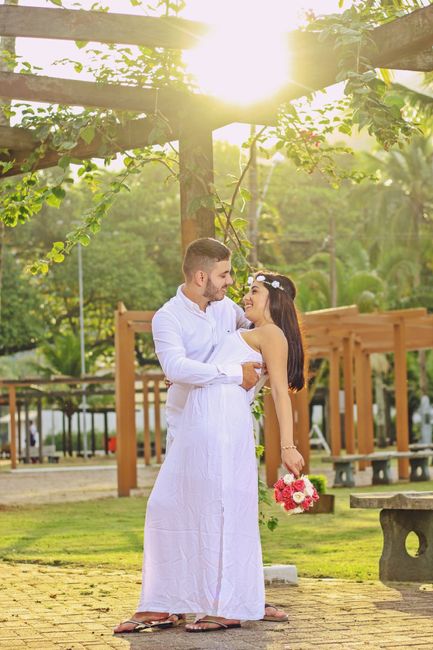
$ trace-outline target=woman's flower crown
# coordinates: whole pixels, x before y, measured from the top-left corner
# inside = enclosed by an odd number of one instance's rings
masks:
[[[273,288],[278,289],[285,291],[284,287],[281,285],[280,281],[276,280],[271,281],[267,279],[264,275],[260,274],[255,277],[253,276],[249,276],[247,282],[248,286],[251,286],[254,281],[255,280],[259,282],[263,282],[263,283],[273,287]]]

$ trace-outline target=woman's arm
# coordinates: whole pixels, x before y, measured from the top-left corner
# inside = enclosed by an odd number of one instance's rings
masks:
[[[269,324],[255,331],[260,332],[260,342],[261,352],[269,375],[272,395],[274,402],[280,430],[280,436],[282,451],[281,455],[282,461],[286,468],[298,477],[304,465],[303,456],[294,448],[293,429],[293,415],[288,386],[287,363],[289,353],[287,340],[280,328],[273,324]]]

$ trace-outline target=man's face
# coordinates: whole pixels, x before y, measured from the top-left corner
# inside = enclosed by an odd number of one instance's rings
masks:
[[[203,295],[210,301],[219,301],[223,299],[226,294],[228,287],[234,283],[231,274],[231,260],[224,260],[215,263],[211,271],[209,272],[206,287]]]

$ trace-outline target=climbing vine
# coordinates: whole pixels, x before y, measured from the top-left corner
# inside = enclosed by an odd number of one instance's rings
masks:
[[[170,177],[179,178],[178,152],[170,145],[164,145],[170,133],[170,121],[160,112],[156,100],[153,114],[130,113],[105,109],[75,109],[59,105],[36,107],[22,103],[2,107],[7,118],[20,120],[22,126],[32,131],[39,144],[27,159],[19,163],[22,174],[18,180],[5,178],[1,181],[0,202],[1,218],[8,227],[22,225],[38,213],[44,204],[60,207],[68,186],[79,180],[87,184],[93,194],[93,203],[79,224],[28,269],[32,274],[46,273],[51,265],[62,262],[76,244],[87,245],[99,230],[105,216],[119,193],[128,190],[128,179],[150,163],[156,162],[165,166]],[[305,30],[318,33],[320,42],[334,47],[338,60],[338,80],[345,80],[345,98],[321,108],[314,107],[314,95],[281,106],[277,127],[262,129],[253,139],[263,155],[270,155],[269,142],[272,137],[276,149],[283,151],[300,171],[322,174],[335,189],[343,179],[359,183],[366,175],[339,161],[352,154],[349,147],[330,143],[330,136],[337,134],[350,135],[353,127],[364,128],[386,149],[403,144],[417,128],[405,115],[401,98],[390,88],[387,77],[376,72],[366,52],[373,50],[369,29],[423,5],[419,0],[357,0],[340,14],[318,17],[309,12]],[[168,86],[190,91],[194,83],[186,72],[180,51],[155,48],[109,45],[96,48],[77,41],[77,48],[86,50],[89,63],[85,65],[78,60],[61,59],[57,65],[72,65],[77,73],[91,74],[96,81],[162,88]],[[248,262],[249,243],[245,235],[246,220],[243,213],[249,194],[244,183],[249,164],[247,160],[233,184],[233,193],[228,199],[220,196],[214,187],[190,204],[191,213],[201,205],[214,211],[218,235],[234,249],[234,265],[242,284],[250,270]],[[74,150],[81,141],[89,145],[98,139],[98,156],[102,156],[106,166],[112,163],[119,148],[116,142],[118,129],[132,119],[145,117],[153,122],[148,147],[129,150],[123,154],[123,165],[116,178],[107,185],[94,162],[74,157]],[[179,16],[186,3],[182,0],[158,0],[154,6],[146,5],[146,9],[165,16]],[[59,153],[58,165],[50,179],[33,171],[36,164],[50,149]],[[7,52],[2,52],[2,63],[24,74],[37,71],[29,63]],[[4,175],[17,163],[0,157],[0,170]],[[91,6],[93,10],[107,11],[107,7],[98,2]],[[62,7],[62,0],[50,0],[51,4]],[[133,6],[143,5],[139,0],[129,0]]]

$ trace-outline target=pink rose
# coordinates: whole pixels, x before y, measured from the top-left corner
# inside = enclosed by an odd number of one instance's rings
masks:
[[[276,488],[280,490],[282,490],[285,488],[285,484],[282,478],[281,478],[274,484],[274,488]]]
[[[292,484],[292,486],[295,492],[296,491],[303,492],[305,489],[305,484],[303,480],[301,479],[296,479]]]
[[[289,499],[292,497],[293,491],[292,485],[288,485],[290,486],[285,486],[282,492],[284,499]]]
[[[319,500],[319,496],[316,489],[314,487],[314,490],[312,496],[313,500],[315,501]]]
[[[282,503],[284,500],[284,498],[281,491],[280,490],[276,488],[274,491],[274,497],[277,503]]]
[[[307,496],[302,503],[302,507],[306,510],[310,508],[313,505],[314,501],[312,497]]]

